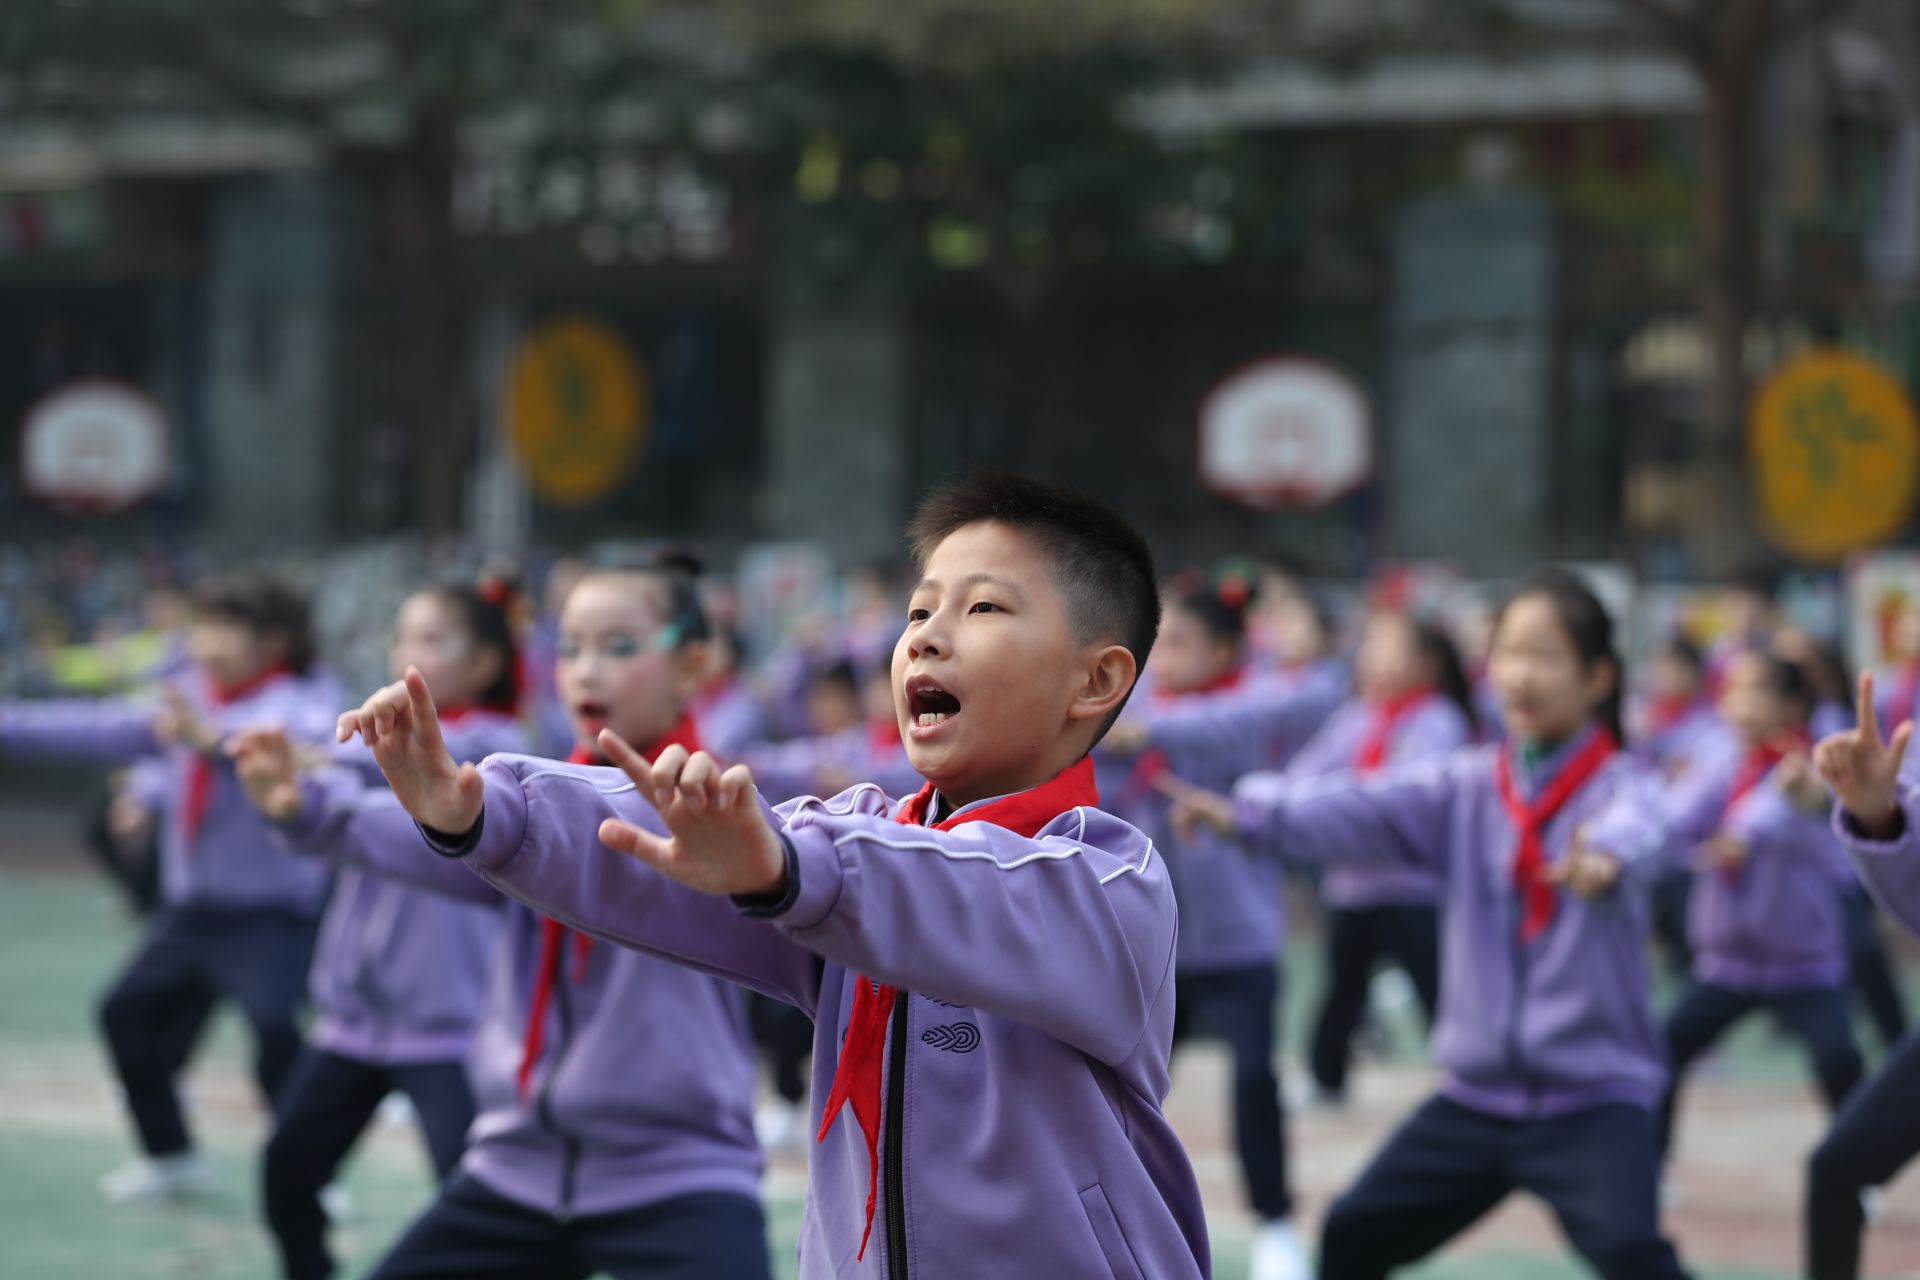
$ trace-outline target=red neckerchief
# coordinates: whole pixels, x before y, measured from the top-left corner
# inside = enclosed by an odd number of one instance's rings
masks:
[[[523,1051],[517,1074],[518,1097],[525,1100],[534,1068],[540,1056],[544,1041],[546,1016],[559,967],[559,959],[567,938],[573,936],[572,984],[584,981],[592,940],[587,934],[575,933],[557,920],[542,916],[539,960],[529,1004],[527,1021],[523,1035]],[[670,745],[684,746],[691,752],[701,750],[692,717],[685,713],[670,731],[641,750],[641,755],[650,763]],[[568,757],[569,764],[606,765],[605,758],[588,746],[577,746]]]
[[[856,1261],[863,1259],[876,1207],[881,1093],[887,1029],[897,998],[897,989],[856,974],[852,1007],[816,1141],[823,1141],[843,1106],[850,1104],[865,1140],[869,1163],[869,1189],[862,1237]],[[964,823],[987,822],[1029,838],[1060,815],[1076,807],[1099,804],[1092,759],[1087,756],[1040,786],[967,810],[931,824],[924,823],[935,792],[929,781],[917,794],[904,800],[895,815],[895,822],[945,831]]]
[[[191,762],[181,807],[181,824],[187,839],[186,847],[189,854],[202,829],[211,798],[215,774],[213,762],[196,749]],[[294,674],[286,664],[275,664],[234,685],[221,685],[209,680],[207,689],[208,705],[216,710],[252,696],[277,678]]]
[[[1603,729],[1594,733],[1530,804],[1519,796],[1513,777],[1511,745],[1500,752],[1496,762],[1495,779],[1498,796],[1518,839],[1512,874],[1514,885],[1524,905],[1521,932],[1523,941],[1531,942],[1548,926],[1554,915],[1556,899],[1553,887],[1541,878],[1546,865],[1542,836],[1545,826],[1619,749],[1613,735]]]
[[[1732,779],[1722,810],[1722,823],[1738,802],[1760,785],[1788,753],[1771,741],[1748,747]],[[1805,750],[1809,745],[1805,730],[1787,730],[1786,735],[1794,749]],[[1721,867],[1722,875],[1729,880],[1738,879],[1742,867],[1735,864]]]
[[[1372,715],[1365,735],[1358,746],[1354,760],[1354,768],[1362,774],[1376,772],[1386,764],[1392,737],[1405,716],[1435,694],[1433,687],[1421,686],[1393,698],[1374,701],[1369,704]]]
[[[1140,802],[1149,794],[1155,781],[1167,771],[1165,752],[1150,747],[1139,754],[1122,787],[1123,803],[1131,805]],[[1162,704],[1174,702],[1184,698],[1206,695],[1235,688],[1243,684],[1245,666],[1237,666],[1192,688],[1178,691],[1155,689],[1154,702]]]

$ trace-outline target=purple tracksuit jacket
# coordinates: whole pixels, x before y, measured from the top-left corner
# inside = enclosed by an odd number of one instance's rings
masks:
[[[512,896],[594,934],[739,982],[798,1006],[816,1019],[811,1108],[816,1127],[832,1084],[857,972],[900,989],[886,1057],[880,1141],[884,1164],[871,1245],[857,1262],[869,1188],[868,1152],[851,1112],[843,1112],[811,1154],[810,1193],[799,1244],[802,1280],[967,1276],[1176,1280],[1208,1274],[1206,1226],[1191,1167],[1162,1110],[1171,1042],[1176,906],[1164,866],[1143,834],[1096,808],[1067,809],[1030,839],[982,821],[943,831],[894,823],[895,803],[869,784],[826,801],[808,797],[766,811],[789,843],[794,892],[770,916],[756,917],[727,899],[700,895],[598,845],[596,830],[610,816],[663,832],[658,816],[619,772],[505,756],[487,761],[484,819],[463,848],[466,865]]]
[[[1444,1076],[1440,1092],[1462,1106],[1521,1120],[1555,1116],[1614,1101],[1653,1107],[1666,1083],[1664,1042],[1651,1004],[1645,950],[1649,913],[1647,892],[1666,842],[1653,775],[1625,755],[1615,755],[1546,825],[1542,839],[1549,864],[1561,858],[1574,834],[1623,863],[1621,885],[1593,902],[1562,891],[1547,929],[1530,943],[1521,940],[1521,904],[1512,879],[1518,839],[1497,792],[1494,763],[1505,746],[1481,746],[1387,770],[1366,782],[1349,775],[1312,779],[1265,773],[1244,779],[1234,792],[1245,838],[1303,859],[1325,862],[1360,860],[1425,868],[1442,883],[1443,967],[1451,977],[1443,987],[1433,1045]],[[1522,796],[1535,796],[1583,744],[1584,734],[1530,770],[1516,762],[1515,779]]]
[[[1687,866],[1697,844],[1722,830],[1749,845],[1749,860],[1736,874],[1705,866],[1695,871],[1689,902],[1688,929],[1696,980],[1741,992],[1768,993],[1841,985],[1848,967],[1840,896],[1850,879],[1824,815],[1802,813],[1770,780],[1759,783],[1729,809],[1728,799],[1745,752],[1718,748],[1705,754],[1664,796],[1670,857]]]
[[[762,1161],[751,1123],[758,1072],[742,993],[724,982],[619,947],[595,946],[581,956],[573,945],[564,946],[544,1024],[544,1038],[523,1097],[519,1080],[544,928],[537,912],[509,900],[492,951],[484,1002],[467,1057],[478,1113],[461,1168],[503,1197],[556,1217],[606,1214],[705,1192],[758,1198]],[[308,778],[308,810],[283,831],[300,849],[464,902],[502,906],[502,896],[459,864],[435,853],[389,791],[367,791],[359,778],[334,770]],[[539,759],[523,759],[530,773],[572,771]]]
[[[1137,712],[1154,759],[1174,777],[1223,793],[1242,775],[1285,762],[1316,731],[1338,703],[1346,682],[1337,669],[1327,668],[1304,678],[1271,674],[1230,689],[1149,702]],[[1168,819],[1170,803],[1152,790],[1135,798],[1128,811],[1166,857],[1179,905],[1178,967],[1182,973],[1216,972],[1271,964],[1285,945],[1283,888],[1279,861],[1205,829],[1181,841]]]
[[[179,803],[199,765],[194,752],[182,746],[163,751],[151,728],[155,706],[136,699],[64,700],[0,703],[0,754],[55,757],[104,763],[138,761],[134,790],[155,807],[160,825],[161,890],[168,906],[286,910],[317,917],[326,898],[331,872],[326,866],[292,856],[274,842],[268,821],[251,805],[225,757],[210,758],[211,784],[198,832],[188,832]],[[273,677],[249,695],[225,706],[200,708],[209,723],[227,735],[246,728],[275,726],[301,742],[331,740],[338,701],[296,675]]]
[[[1357,910],[1375,907],[1434,904],[1441,893],[1436,867],[1392,859],[1348,859],[1328,865],[1321,880],[1321,897],[1330,909]],[[1388,741],[1387,764],[1390,769],[1447,753],[1470,742],[1470,725],[1455,703],[1436,695],[1404,713]],[[1299,780],[1350,772],[1375,714],[1368,703],[1356,698],[1343,703],[1286,766],[1289,776]]]
[[[1634,736],[1633,754],[1669,779],[1680,780],[1699,760],[1712,758],[1725,750],[1734,749],[1732,732],[1723,723],[1711,698],[1702,697],[1691,704],[1668,724]]]
[[[488,970],[500,927],[498,907],[432,892],[349,865],[340,871],[322,923],[309,983],[318,1015],[308,1039],[320,1049],[367,1062],[396,1065],[464,1059],[485,999]],[[524,734],[514,717],[475,710],[455,722],[443,722],[447,747],[456,760],[477,761],[494,752],[524,747]],[[339,750],[337,767],[353,772],[308,792],[309,810],[292,825],[312,831],[322,826],[321,799],[341,808],[355,801],[352,774],[359,775],[367,791],[379,793],[386,785],[368,751],[357,742]]]

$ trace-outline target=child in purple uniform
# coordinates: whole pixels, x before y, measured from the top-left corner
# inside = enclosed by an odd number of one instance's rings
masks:
[[[1192,784],[1221,789],[1307,738],[1337,702],[1339,684],[1248,673],[1242,609],[1213,590],[1197,590],[1174,597],[1167,610],[1151,673],[1158,687],[1119,724],[1136,748],[1129,789],[1147,793],[1132,809],[1167,861],[1180,910],[1174,1044],[1201,1030],[1226,1040],[1233,1057],[1232,1120],[1243,1183],[1251,1206],[1263,1224],[1252,1245],[1249,1280],[1304,1280],[1312,1269],[1290,1221],[1293,1207],[1280,1087],[1273,1061],[1285,927],[1279,860],[1256,856],[1210,830],[1172,828],[1166,798],[1151,786],[1160,775],[1171,775]]]
[[[1605,608],[1573,575],[1551,570],[1530,580],[1500,614],[1489,662],[1509,740],[1386,770],[1370,779],[1254,775],[1237,785],[1234,801],[1194,793],[1194,815],[1291,856],[1318,861],[1365,860],[1432,869],[1442,881],[1447,973],[1433,1047],[1444,1075],[1439,1093],[1402,1126],[1326,1218],[1320,1280],[1378,1280],[1418,1261],[1467,1228],[1517,1188],[1546,1200],[1572,1245],[1606,1280],[1676,1280],[1685,1273],[1658,1226],[1655,1108],[1665,1085],[1664,1053],[1647,988],[1645,890],[1665,844],[1652,776],[1617,749],[1619,665]]]
[[[474,1023],[481,1013],[488,960],[496,941],[498,912],[484,905],[439,895],[350,867],[340,873],[322,925],[310,986],[318,1016],[286,1089],[280,1121],[266,1149],[263,1167],[264,1208],[289,1280],[316,1280],[333,1274],[320,1195],[389,1092],[400,1091],[412,1101],[436,1176],[444,1181],[458,1165],[475,1107],[464,1064]],[[505,610],[468,586],[449,586],[418,592],[402,603],[390,656],[396,673],[415,665],[447,699],[442,717],[451,751],[468,760],[525,745],[516,717],[521,693],[511,624]],[[240,775],[256,805],[271,818],[292,818],[304,800],[282,744],[276,770],[254,760]],[[377,769],[357,744],[336,758],[365,773],[367,789],[385,789]],[[343,802],[352,790],[343,778],[336,787]]]
[[[1397,611],[1381,611],[1368,620],[1356,659],[1357,696],[1341,706],[1288,764],[1289,776],[1298,779],[1355,771],[1366,774],[1447,753],[1474,739],[1471,693],[1451,639],[1437,627]],[[1409,978],[1431,1022],[1438,1006],[1440,986],[1438,923],[1439,877],[1433,869],[1389,860],[1339,862],[1325,869],[1320,892],[1327,911],[1328,983],[1313,1035],[1309,1060],[1318,1096],[1333,1103],[1344,1100],[1354,1037],[1365,1015],[1374,971],[1382,959],[1392,958]]]
[[[1694,864],[1689,923],[1693,979],[1665,1024],[1672,1077],[1662,1112],[1662,1148],[1669,1144],[1676,1100],[1687,1071],[1731,1026],[1752,1012],[1767,1009],[1806,1047],[1829,1107],[1837,1110],[1858,1082],[1863,1068],[1842,995],[1848,960],[1840,897],[1849,877],[1826,822],[1825,792],[1808,770],[1806,728],[1812,696],[1801,669],[1759,651],[1730,658],[1722,681],[1721,710],[1741,749],[1721,766],[1699,765],[1670,789],[1666,816],[1676,853]]]
[[[139,948],[100,1006],[101,1023],[143,1154],[101,1180],[102,1192],[112,1201],[178,1198],[208,1189],[212,1173],[194,1146],[175,1086],[202,1028],[220,1000],[238,1004],[253,1031],[255,1076],[269,1105],[275,1101],[302,1045],[296,1019],[329,876],[326,868],[276,850],[266,822],[250,805],[219,745],[241,728],[275,725],[296,739],[320,740],[327,711],[305,678],[313,656],[306,601],[285,585],[260,575],[239,575],[210,581],[197,591],[188,642],[196,680],[160,708],[135,700],[0,703],[0,753],[113,761],[161,757],[135,774],[161,824],[161,903]]]
[[[1163,862],[1145,836],[1098,809],[1088,752],[1122,708],[1157,630],[1159,603],[1146,543],[1113,511],[1062,486],[991,476],[940,492],[923,505],[910,530],[920,570],[893,659],[896,703],[909,754],[927,783],[902,805],[863,784],[828,802],[806,797],[772,810],[756,796],[746,766],[723,770],[704,752],[666,751],[648,768],[612,733],[601,742],[623,772],[564,770],[510,756],[457,767],[438,744],[430,698],[416,678],[374,696],[355,719],[398,794],[438,847],[508,892],[593,932],[748,984],[805,1008],[816,1017],[810,1193],[799,1244],[802,1280],[968,1276],[1180,1280],[1207,1274],[1206,1226],[1191,1168],[1162,1111],[1174,1012],[1175,899]]]
[[[541,1276],[565,1280],[603,1271],[625,1280],[698,1280],[769,1275],[751,1111],[757,1075],[742,993],[729,983],[620,948],[604,946],[516,902],[506,902],[468,1063],[479,1110],[459,1172],[374,1271],[379,1280]],[[692,575],[677,564],[591,571],[566,598],[557,638],[556,691],[571,714],[580,745],[572,759],[595,763],[594,736],[608,728],[642,743],[649,758],[699,745],[688,704],[703,672],[706,623]],[[362,778],[334,768],[294,782],[268,744],[254,738],[236,746],[260,793],[293,791],[282,832],[304,850],[439,893],[501,909],[499,891],[433,851],[389,791],[369,793]],[[470,745],[457,726],[434,744],[449,769]],[[553,761],[529,760],[530,771],[546,779],[580,774]]]
[[[1909,1033],[1873,1077],[1855,1091],[1808,1164],[1807,1269],[1811,1280],[1854,1280],[1859,1275],[1864,1193],[1892,1181],[1920,1150],[1920,1033]],[[1920,773],[1906,755],[1915,728],[1911,719],[1901,720],[1890,739],[1883,739],[1871,675],[1862,674],[1858,690],[1858,726],[1823,739],[1813,754],[1817,771],[1838,798],[1832,825],[1865,884],[1884,908],[1910,932],[1920,933]]]

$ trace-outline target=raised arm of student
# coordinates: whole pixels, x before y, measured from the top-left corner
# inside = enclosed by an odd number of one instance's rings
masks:
[[[17,757],[46,756],[92,762],[120,762],[154,754],[165,747],[155,733],[155,720],[164,713],[161,705],[151,699],[128,698],[76,699],[70,698],[0,702],[0,753]]]
[[[1176,700],[1167,704],[1141,706],[1136,718],[1139,745],[1167,752],[1176,771],[1186,758],[1210,759],[1223,752],[1242,760],[1267,760],[1277,751],[1289,752],[1310,740],[1338,703],[1341,690],[1337,683],[1327,680],[1289,684],[1269,677],[1243,689]]]
[[[341,740],[358,733],[366,742],[399,803],[426,832],[428,846],[443,857],[444,866],[469,872],[511,897],[589,934],[727,978],[812,1012],[817,1003],[820,965],[816,957],[790,942],[768,923],[748,917],[727,900],[694,892],[631,859],[614,857],[597,836],[609,820],[646,833],[666,831],[653,807],[619,771],[511,755],[491,756],[479,767],[456,764],[445,750],[430,692],[411,669],[403,680],[376,693],[361,709],[340,717]]]
[[[1232,813],[1235,832],[1252,847],[1308,862],[1370,859],[1443,868],[1447,857],[1451,811],[1472,754],[1456,753],[1387,769],[1367,777],[1349,771],[1302,778],[1295,773],[1260,772],[1244,776],[1234,787]]]
[[[1860,676],[1858,727],[1829,736],[1814,749],[1815,769],[1836,796],[1833,827],[1871,893],[1909,930],[1920,934],[1920,801],[1920,779],[1902,769],[1913,731],[1912,721],[1900,723],[1890,739],[1883,738],[1874,701],[1871,674]]]
[[[700,893],[744,895],[787,937],[816,954],[882,982],[979,1008],[1044,1030],[1100,1061],[1115,1065],[1132,1055],[1171,971],[1175,916],[1171,887],[1150,843],[1122,822],[1084,808],[1066,834],[1030,839],[989,823],[963,823],[951,831],[900,825],[881,810],[801,804],[774,818],[757,801],[744,766],[722,772],[711,757],[668,749],[645,774],[636,759],[602,735],[610,756],[653,792],[665,833],[616,822],[602,829],[603,840]]]
[[[437,854],[390,790],[370,781],[354,768],[341,764],[302,770],[294,747],[280,730],[246,730],[231,737],[226,748],[251,803],[270,820],[281,843],[295,853],[318,857],[450,897],[482,903],[499,903],[502,895],[454,861]]]

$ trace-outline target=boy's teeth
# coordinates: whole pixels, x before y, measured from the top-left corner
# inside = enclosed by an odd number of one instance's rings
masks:
[[[917,724],[921,727],[931,727],[944,722],[948,717],[946,713],[930,712],[922,712],[917,717]]]

